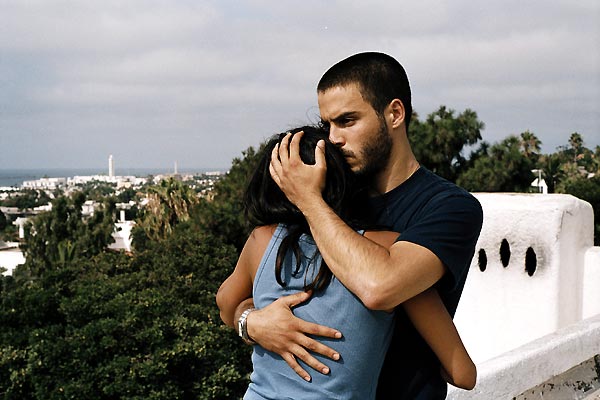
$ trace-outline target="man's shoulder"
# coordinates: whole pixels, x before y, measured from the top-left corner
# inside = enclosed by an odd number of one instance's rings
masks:
[[[474,226],[481,225],[483,220],[483,212],[481,204],[475,196],[463,188],[424,168],[424,174],[423,182],[425,187],[423,191],[427,192],[422,211],[427,215],[432,213],[441,214],[448,216],[455,215],[465,219],[465,223],[473,224]]]
[[[422,185],[426,188],[420,188],[428,192],[432,200],[443,201],[441,200],[455,199],[458,201],[464,200],[465,203],[480,207],[479,201],[469,192],[465,189],[446,179],[423,167],[420,168],[423,168],[422,179]]]

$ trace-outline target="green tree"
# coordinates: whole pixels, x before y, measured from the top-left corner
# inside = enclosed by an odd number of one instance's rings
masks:
[[[8,225],[8,221],[4,213],[0,210],[0,231],[4,231]]]
[[[456,181],[457,177],[467,168],[467,161],[462,154],[465,147],[476,144],[481,138],[481,131],[484,127],[484,123],[479,120],[475,111],[467,109],[455,117],[455,111],[444,106],[440,106],[438,110],[428,115],[424,122],[420,122],[415,112],[409,134],[409,139],[414,153],[419,162],[437,174],[452,181]]]
[[[1,202],[3,206],[10,207],[15,207],[21,210],[31,209],[38,206],[45,205],[51,202],[51,199],[45,191],[41,190],[27,189],[23,189],[16,194],[6,199]]]
[[[251,147],[244,151],[242,158],[235,158],[228,173],[216,183],[213,189],[211,198],[201,200],[201,204],[196,209],[193,221],[205,231],[217,235],[226,243],[234,245],[236,249],[241,250],[252,227],[244,217],[243,206],[243,195],[251,175],[255,170],[262,151],[264,151],[264,144],[257,150]]]
[[[176,225],[189,219],[192,207],[198,203],[198,198],[195,192],[188,186],[170,177],[169,179],[161,181],[159,185],[148,187],[148,202],[142,212],[135,230],[137,231],[134,235],[134,244],[139,250],[143,247],[146,240],[160,240],[164,239],[170,235]]]
[[[152,242],[147,249],[131,256],[120,253],[102,252],[90,258],[78,258],[59,269],[45,270],[34,280],[1,276],[0,326],[0,375],[0,391],[6,399],[59,399],[66,398],[123,399],[223,399],[240,398],[247,384],[250,367],[250,348],[242,344],[233,331],[221,324],[214,297],[218,287],[232,269],[238,256],[234,248],[221,242],[217,237],[201,232],[191,224],[183,223],[175,227],[171,235],[160,242]]]
[[[594,242],[596,246],[600,245],[600,177],[596,176],[589,179],[581,176],[579,177],[566,180],[560,189],[561,193],[568,193],[588,202],[592,205],[594,212],[595,229],[594,236]]]
[[[457,183],[461,186],[470,191],[507,192],[526,192],[530,190],[530,184],[534,180],[534,176],[531,171],[533,167],[534,163],[523,154],[521,145],[521,141],[517,136],[511,135],[499,143],[492,145],[485,154],[479,154],[475,161],[469,169],[459,176]]]
[[[548,193],[553,193],[556,191],[556,187],[563,178],[565,174],[561,162],[561,158],[559,154],[551,154],[543,155],[540,159],[538,167],[542,170],[542,175],[548,187]]]
[[[82,207],[86,199],[82,192],[75,192],[71,197],[62,196],[55,199],[52,203],[52,210],[38,215],[26,227],[26,236],[23,248],[26,258],[26,265],[32,275],[37,276],[43,271],[64,265],[64,255],[70,254],[69,259],[84,258],[89,258],[103,251],[113,240],[115,206],[113,201],[108,199],[97,208],[92,216],[84,220],[82,213]]]
[[[135,201],[137,197],[137,191],[132,188],[127,188],[123,190],[117,195],[117,201],[121,203],[127,203],[131,201]]]
[[[570,149],[572,150],[573,157],[573,161],[577,161],[578,157],[583,153],[584,145],[583,139],[581,135],[579,133],[575,132],[570,135],[569,142]]]
[[[524,156],[529,159],[536,161],[541,150],[541,142],[534,133],[528,130],[520,133],[520,141],[521,151]]]

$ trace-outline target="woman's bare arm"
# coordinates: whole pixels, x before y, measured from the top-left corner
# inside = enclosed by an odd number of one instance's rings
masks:
[[[412,323],[439,359],[442,367],[443,378],[449,383],[463,389],[472,389],[476,381],[476,367],[468,354],[452,320],[437,291],[437,290],[430,288],[405,301],[402,305]],[[395,232],[385,231],[367,231],[364,236],[382,246],[388,248],[395,242],[399,234]]]
[[[430,288],[424,292],[406,301],[402,305],[408,316],[417,330],[437,356],[441,363],[443,377],[449,383],[460,388],[470,390],[475,386],[477,374],[475,365],[469,355],[447,310],[443,304],[437,290]]]
[[[291,295],[285,296],[275,301],[261,310],[257,310],[249,314],[247,321],[250,328],[250,321],[260,321],[254,325],[259,330],[249,331],[249,336],[265,349],[279,354],[298,375],[307,380],[311,379],[309,375],[298,362],[297,358],[302,360],[309,366],[325,374],[329,373],[329,368],[312,355],[311,351],[336,360],[339,359],[339,354],[334,350],[316,340],[312,335],[325,337],[340,338],[341,334],[337,330],[301,320],[293,315],[292,308],[300,303],[308,300],[310,293],[300,292]],[[222,321],[230,327],[235,328],[235,323],[243,311],[254,306],[252,297],[252,288],[253,280],[263,255],[275,230],[276,225],[256,228],[249,237],[241,253],[234,271],[223,283],[219,289],[216,298]],[[263,315],[269,316],[268,323],[261,324],[260,320]]]
[[[221,318],[225,324],[231,327],[235,327],[234,317],[236,310],[240,303],[252,296],[252,290],[253,280],[264,252],[274,231],[275,226],[263,226],[253,230],[243,248],[234,271],[222,284],[219,289],[216,296],[216,301],[219,308]]]

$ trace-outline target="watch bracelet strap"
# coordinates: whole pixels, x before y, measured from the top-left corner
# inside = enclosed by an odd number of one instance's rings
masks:
[[[247,309],[241,314],[241,315],[238,320],[238,336],[240,336],[245,343],[250,344],[255,344],[255,342],[248,336],[247,327],[247,318],[250,313],[256,309],[252,307]]]

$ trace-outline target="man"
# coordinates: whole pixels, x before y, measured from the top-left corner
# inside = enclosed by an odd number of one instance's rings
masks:
[[[324,74],[317,87],[319,108],[322,122],[329,130],[329,140],[341,148],[353,172],[369,180],[372,193],[368,209],[373,222],[401,233],[397,241],[388,250],[368,240],[343,223],[322,199],[321,190],[324,186],[325,172],[323,146],[316,148],[316,165],[304,165],[298,155],[299,134],[291,140],[289,152],[275,148],[271,161],[271,174],[286,195],[305,215],[320,252],[335,276],[368,307],[374,309],[390,309],[435,285],[450,314],[454,315],[465,281],[483,219],[481,206],[473,196],[420,166],[413,154],[407,136],[412,111],[410,86],[404,68],[392,57],[379,53],[359,53],[339,62]],[[242,302],[237,309],[236,316],[240,315],[240,331],[265,348],[281,355],[300,376],[310,380],[308,372],[297,360],[322,373],[328,373],[328,369],[310,353],[318,353],[336,360],[343,356],[318,342],[315,336],[342,337],[343,327],[330,328],[308,323],[293,316],[291,308],[308,299],[310,294],[301,293],[280,299],[261,310],[247,311],[252,305],[252,298]],[[440,374],[438,361],[411,324],[402,310],[398,306],[396,328],[379,380],[378,399],[445,399],[447,387]],[[289,148],[284,140],[280,149]]]

